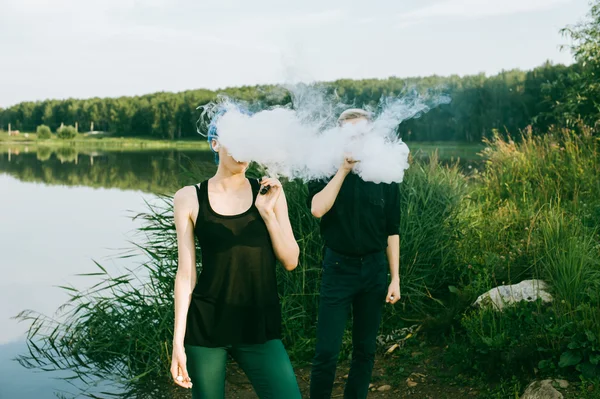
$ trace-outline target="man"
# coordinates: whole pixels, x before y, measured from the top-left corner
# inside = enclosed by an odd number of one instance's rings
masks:
[[[352,335],[353,350],[351,367],[344,394],[344,398],[366,398],[373,368],[377,338],[384,302],[395,304],[400,298],[399,253],[400,249],[399,224],[400,220],[398,183],[380,184],[365,181],[352,171],[358,161],[347,157],[337,172],[328,182],[314,181],[309,183],[309,195],[307,201],[313,215],[321,219],[321,233],[325,242],[325,247],[318,319],[316,352],[313,361],[309,394],[312,399],[330,398],[335,375],[337,360],[348,317],[351,310],[353,318]],[[365,122],[370,123],[371,114],[361,109],[351,109],[343,112],[338,119],[339,124]],[[388,287],[388,269],[391,276],[391,282]]]

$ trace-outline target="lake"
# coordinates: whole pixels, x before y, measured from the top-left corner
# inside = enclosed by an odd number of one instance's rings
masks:
[[[79,277],[75,275],[97,271],[94,260],[101,264],[111,273],[134,267],[145,259],[142,253],[133,249],[132,241],[140,243],[141,237],[135,234],[141,222],[131,219],[134,215],[147,209],[145,201],[152,203],[158,194],[171,194],[180,187],[211,175],[215,170],[212,153],[205,151],[152,150],[136,151],[77,149],[70,147],[46,148],[26,145],[14,146],[0,145],[0,263],[3,278],[0,282],[0,399],[39,399],[56,398],[54,391],[73,391],[69,384],[56,379],[57,375],[22,368],[13,358],[27,351],[25,340],[27,325],[17,323],[13,317],[26,308],[51,316],[68,297],[57,285],[70,285],[83,288],[93,284],[93,277]],[[440,157],[447,161],[460,156],[468,167],[477,162],[475,154],[481,146],[448,146],[440,151]],[[421,147],[428,152],[434,147],[429,145]],[[123,259],[122,254],[131,255]]]

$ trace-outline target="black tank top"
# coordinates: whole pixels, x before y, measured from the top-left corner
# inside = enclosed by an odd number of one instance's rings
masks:
[[[276,280],[276,260],[269,234],[265,224],[254,204],[260,187],[259,181],[250,179],[253,195],[252,206],[246,211],[237,215],[219,215],[211,208],[208,196],[208,181],[201,182],[200,187],[196,186],[199,208],[194,230],[201,249],[202,259],[202,269],[193,292],[187,316],[185,344],[211,347],[241,344],[260,344],[272,339],[281,339],[281,313]]]

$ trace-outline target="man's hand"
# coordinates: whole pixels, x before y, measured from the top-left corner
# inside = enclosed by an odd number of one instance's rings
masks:
[[[388,291],[386,298],[386,303],[394,304],[399,301],[401,297],[400,288],[400,284],[399,280],[392,280],[392,281],[389,286]]]
[[[343,162],[339,169],[347,174],[350,173],[356,164],[361,161],[353,159],[351,155],[349,154],[345,154]]]

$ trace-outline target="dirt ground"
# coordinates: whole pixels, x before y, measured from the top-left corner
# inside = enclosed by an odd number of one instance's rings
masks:
[[[424,374],[416,372],[407,379],[404,384],[395,384],[387,379],[384,365],[382,361],[377,361],[373,372],[372,385],[368,398],[393,399],[403,398],[444,399],[479,397],[479,393],[474,389],[454,386],[450,386]],[[257,397],[245,375],[236,365],[232,364],[227,378],[226,397],[234,399],[256,399]],[[343,390],[349,366],[343,363],[338,369],[332,398],[343,398]],[[296,368],[297,378],[303,397],[308,398],[310,367]]]
[[[440,347],[431,347],[413,346],[399,350],[390,355],[379,354],[376,360],[372,378],[372,384],[368,398],[387,399],[466,399],[472,398],[483,399],[519,399],[531,380],[523,377],[524,384],[516,379],[501,383],[491,384],[473,376],[463,375],[445,363],[444,358],[445,349]],[[226,388],[226,399],[258,399],[244,372],[232,361],[227,367]],[[557,388],[563,395],[563,399],[600,399],[600,384],[583,383],[575,378],[570,378],[567,389]],[[343,391],[349,368],[349,361],[341,361],[338,366],[332,398],[343,398]],[[295,366],[296,374],[303,398],[309,398],[310,366],[301,367]],[[177,389],[168,396],[169,399],[191,399],[190,390]]]
[[[490,390],[485,387],[475,388],[456,383],[453,379],[445,376],[444,370],[440,370],[437,364],[433,364],[426,359],[422,364],[411,364],[407,373],[408,377],[396,378],[386,375],[391,363],[389,359],[379,358],[376,362],[373,374],[371,390],[367,398],[388,399],[463,399],[467,398],[490,399],[514,399],[520,397],[521,391],[516,397],[514,391]],[[228,373],[226,389],[226,398],[239,399],[256,399],[257,397],[245,375],[235,364],[230,364]],[[569,388],[560,390],[565,399],[595,399],[600,398],[600,389],[591,385],[583,386],[578,382],[571,382]],[[343,362],[338,368],[332,398],[343,398],[343,390],[349,366]],[[310,367],[305,367],[296,368],[296,374],[303,398],[308,398]],[[397,365],[397,361],[392,360]]]

